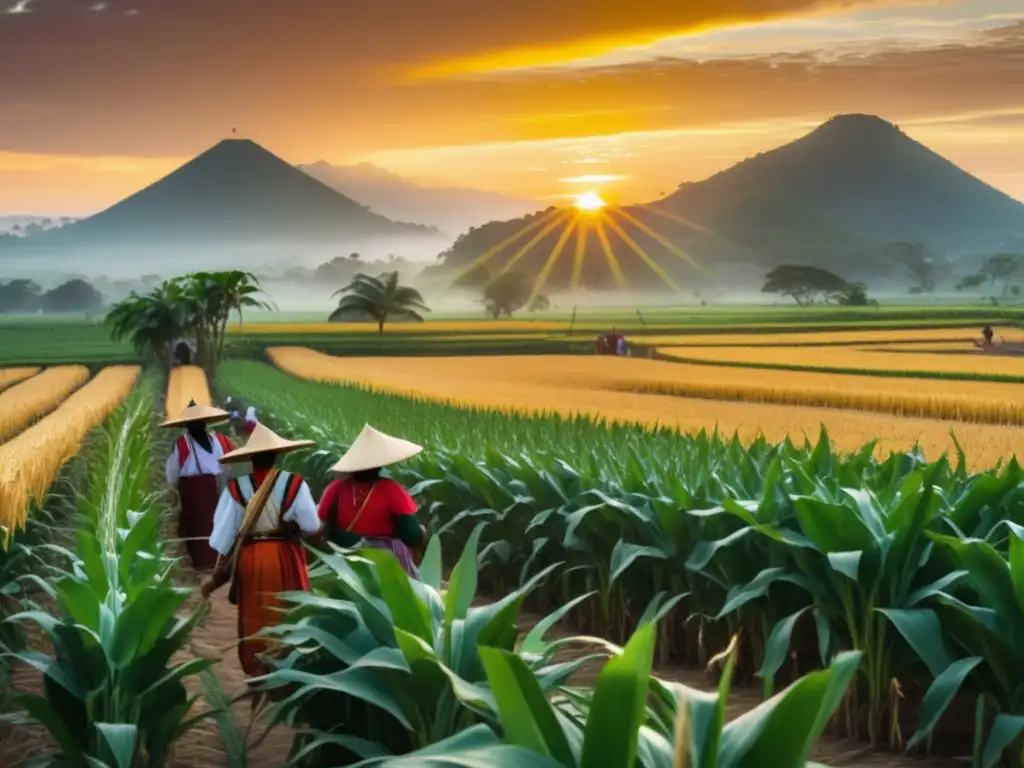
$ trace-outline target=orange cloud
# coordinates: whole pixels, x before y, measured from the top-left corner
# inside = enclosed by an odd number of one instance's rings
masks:
[[[617,3],[593,8],[593,13],[580,13],[576,23],[564,26],[557,40],[538,43],[516,43],[470,55],[435,59],[414,66],[406,73],[414,81],[491,74],[570,64],[598,57],[619,49],[649,46],[666,39],[713,30],[734,25],[787,17],[827,13],[859,7],[894,4],[897,0],[710,0],[691,2],[668,0],[639,6],[628,3]],[[904,0],[901,4],[937,4],[944,0]],[[544,24],[542,15],[538,14],[538,24]]]

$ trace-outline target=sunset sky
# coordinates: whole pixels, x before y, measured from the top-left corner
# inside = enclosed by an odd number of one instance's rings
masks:
[[[558,202],[569,195],[595,189],[618,203],[651,199],[791,139],[837,113],[871,112],[896,122],[910,135],[1007,193],[1024,200],[1024,3],[1020,0],[871,0],[838,2],[799,0],[341,0],[0,0],[0,213],[92,213],[133,192],[225,137],[235,128],[289,161],[370,162],[422,181],[483,188]]]

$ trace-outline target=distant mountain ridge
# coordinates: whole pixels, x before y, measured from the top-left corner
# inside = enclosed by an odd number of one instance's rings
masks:
[[[545,275],[547,290],[564,290],[576,280],[580,288],[607,289],[616,287],[621,277],[632,288],[670,291],[665,275],[679,286],[698,290],[704,286],[735,284],[742,273],[750,283],[761,279],[766,272],[783,263],[809,264],[830,270],[849,280],[899,279],[906,271],[892,263],[890,247],[896,241],[923,242],[929,249],[972,260],[1024,243],[1024,205],[958,168],[879,117],[847,114],[833,118],[803,138],[740,163],[705,180],[681,185],[676,192],[653,203],[601,211],[604,233],[589,228],[582,240],[577,229],[558,250],[564,224],[541,234],[526,254],[519,252],[530,236],[516,240],[517,233],[540,227],[536,216],[489,224],[462,237],[444,254],[432,274],[455,273],[504,242],[512,243],[489,257],[486,268],[468,271],[462,284],[484,281],[515,257],[517,271]],[[553,264],[547,263],[552,253],[560,254]]]
[[[400,235],[438,235],[437,231],[423,225],[396,222],[369,209],[297,169],[249,139],[231,139],[220,142],[161,179],[96,215],[31,238],[35,243],[81,245],[192,242],[242,244],[254,242],[281,241],[298,242]]]
[[[1024,204],[976,178],[908,136],[896,126],[876,116],[856,114],[833,117],[805,137],[742,162],[703,181],[686,185],[650,206],[677,214],[699,217],[737,205],[751,191],[767,193],[816,210],[850,232],[879,241],[922,241],[942,250],[988,250],[1001,248],[1007,239],[1024,236]]]
[[[490,221],[516,218],[546,207],[538,201],[474,189],[451,187],[434,187],[418,184],[390,171],[368,163],[352,165],[332,165],[323,160],[314,163],[296,166],[302,171],[343,194],[359,201],[378,213],[397,220],[410,221],[432,226],[453,237]]]

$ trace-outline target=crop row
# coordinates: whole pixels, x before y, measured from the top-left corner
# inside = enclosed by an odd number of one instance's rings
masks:
[[[171,370],[168,383],[165,402],[166,418],[175,420],[193,399],[199,405],[213,405],[206,375],[202,368],[195,366],[178,366]]]
[[[90,375],[89,369],[84,366],[58,366],[47,370],[0,393],[0,442],[9,439],[55,408],[75,390],[87,381]]]
[[[77,453],[87,433],[105,419],[115,407],[125,400],[139,377],[140,369],[134,366],[112,366],[102,370],[90,381],[68,397],[57,409],[12,439],[0,445],[0,524],[6,536],[23,525],[30,503],[42,500],[61,467]]]
[[[91,394],[96,402],[92,426],[98,426],[72,469],[69,529],[47,544],[47,578],[32,581],[47,593],[46,607],[34,606],[8,618],[13,625],[34,625],[45,641],[38,648],[5,654],[41,672],[42,687],[13,695],[11,703],[19,722],[34,722],[49,731],[52,752],[39,761],[46,764],[161,768],[169,764],[174,744],[199,722],[217,712],[195,713],[196,697],[187,692],[184,681],[207,670],[215,661],[188,659],[188,640],[201,612],[185,605],[192,591],[173,584],[174,561],[165,554],[161,509],[153,458],[153,399],[158,381],[149,377],[125,405],[112,413],[113,405],[123,401],[137,380],[138,369],[106,369],[73,398]]]
[[[722,347],[718,348],[673,346],[659,348],[658,352],[665,356],[687,362],[787,369],[826,370],[841,372],[889,373],[906,377],[917,375],[930,378],[978,377],[999,380],[1024,382],[1024,364],[1019,357],[975,354],[965,355],[942,353],[887,352],[876,348],[864,349],[837,347]],[[971,351],[971,347],[964,345],[964,351]]]
[[[748,373],[721,377],[721,369],[710,368],[711,374],[694,374],[694,380],[687,384],[683,366],[640,360],[589,356],[509,358],[504,357],[444,359],[414,358],[338,358],[306,349],[272,348],[267,354],[278,367],[292,375],[313,380],[338,382],[464,406],[528,414],[543,413],[584,414],[593,418],[694,431],[717,429],[749,440],[760,434],[777,441],[817,436],[823,422],[841,450],[854,451],[874,440],[880,456],[889,450],[907,450],[919,445],[932,457],[955,450],[951,429],[967,452],[971,469],[985,469],[1024,445],[1024,428],[961,423],[814,406],[704,399],[674,395],[611,391],[614,386],[636,389],[657,384],[668,388],[703,387],[705,396],[717,392],[737,396],[761,383],[761,374],[754,383]],[[832,402],[848,402],[860,396],[850,388],[830,395]],[[759,401],[770,396],[771,376],[765,375]],[[863,386],[865,393],[884,392],[883,383]],[[1020,398],[1001,398],[998,403],[1015,409]],[[896,410],[901,402],[890,393],[890,405]],[[795,394],[780,387],[780,396]],[[820,396],[822,384],[814,387]]]
[[[606,430],[586,420],[538,419],[472,411],[341,387],[297,381],[256,363],[229,363],[221,370],[220,387],[264,406],[264,414],[280,429],[314,439],[322,451],[299,461],[315,483],[364,422],[425,444],[428,450],[396,472],[414,490],[436,531],[464,543],[481,520],[488,523],[482,538],[490,587],[501,594],[553,563],[565,563],[556,588],[538,592],[545,608],[596,589],[600,599],[578,621],[582,630],[619,640],[627,636],[654,595],[684,595],[682,606],[659,627],[660,658],[702,664],[740,634],[739,669],[760,675],[766,687],[817,666],[839,651],[853,649],[863,653],[858,682],[842,716],[846,732],[898,744],[907,728],[920,727],[910,740],[914,745],[927,738],[956,691],[962,688],[977,697],[982,726],[998,713],[992,732],[1016,739],[1024,710],[1024,658],[1014,637],[1024,630],[1024,614],[1015,596],[1023,589],[1009,563],[1022,554],[1024,472],[1016,462],[987,472],[969,474],[965,457],[928,463],[912,451],[877,460],[870,444],[854,454],[836,454],[824,432],[817,444],[770,443],[622,427]],[[901,722],[898,691],[919,691],[933,684],[939,689],[926,696],[920,722]]]

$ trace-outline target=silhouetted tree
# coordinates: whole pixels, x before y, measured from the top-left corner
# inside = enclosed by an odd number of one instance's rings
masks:
[[[877,305],[877,302],[872,300],[868,297],[866,284],[860,283],[850,283],[847,286],[836,299],[838,304],[844,306],[862,306]]]
[[[1024,266],[1024,255],[1006,253],[990,256],[984,261],[979,273],[987,277],[993,285],[999,280],[1003,281],[1003,295],[1006,296],[1010,288],[1009,280],[1021,271]]]
[[[79,279],[72,279],[45,293],[39,299],[39,306],[44,312],[65,313],[91,312],[100,309],[104,303],[102,297],[96,289],[86,281]]]
[[[528,308],[530,312],[540,312],[549,311],[551,304],[550,300],[546,295],[540,294],[535,297],[531,300]]]
[[[800,265],[780,265],[768,273],[762,292],[778,294],[791,297],[801,306],[813,304],[819,297],[823,297],[825,301],[838,300],[848,288],[848,282],[834,273],[815,267]]]
[[[389,316],[399,315],[419,322],[424,321],[419,311],[430,312],[419,292],[413,288],[400,285],[398,271],[393,271],[373,277],[361,273],[354,276],[350,284],[335,293],[334,297],[342,293],[338,306],[329,317],[330,322],[340,322],[350,313],[375,319],[378,323],[378,332],[382,334],[387,320]]]
[[[39,300],[43,290],[35,282],[25,279],[16,279],[0,284],[0,312],[14,314],[35,312],[39,307]]]
[[[899,242],[890,244],[888,249],[895,261],[904,266],[917,283],[909,292],[917,294],[930,293],[934,291],[936,287],[934,276],[936,265],[935,260],[928,256],[925,245],[919,242]]]
[[[533,289],[531,279],[525,273],[512,271],[498,275],[484,288],[483,300],[487,313],[496,319],[503,315],[510,316],[528,303]]]

